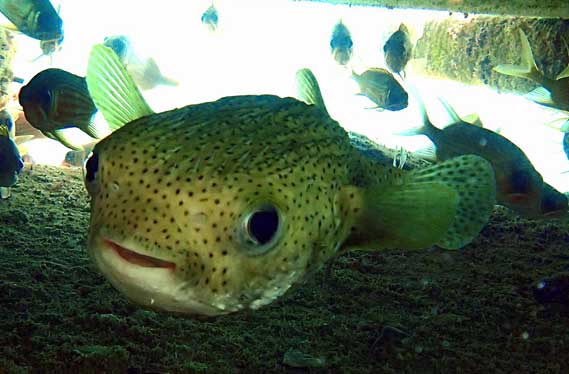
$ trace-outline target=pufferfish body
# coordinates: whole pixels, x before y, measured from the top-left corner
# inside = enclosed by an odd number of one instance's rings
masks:
[[[424,169],[407,172],[387,166],[364,156],[351,144],[348,134],[319,105],[309,105],[299,100],[266,95],[228,97],[212,102],[188,106],[161,113],[153,113],[112,51],[101,45],[93,47],[86,79],[93,99],[115,132],[97,144],[86,164],[85,183],[91,197],[91,215],[88,246],[90,255],[99,269],[115,287],[133,301],[146,307],[180,313],[214,315],[259,308],[272,302],[335,256],[349,249],[425,248],[436,244],[446,248],[459,248],[471,241],[487,220],[493,206],[495,193],[493,171],[486,161],[476,156],[464,156]]]

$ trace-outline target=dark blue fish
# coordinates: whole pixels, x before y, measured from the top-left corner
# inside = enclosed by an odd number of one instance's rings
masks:
[[[333,30],[332,35],[330,42],[331,53],[338,64],[342,65],[346,65],[350,61],[353,51],[353,42],[350,33],[348,29],[341,20],[335,25]]]
[[[61,19],[49,0],[0,0],[0,10],[10,22],[14,24],[19,31],[35,39],[42,41],[46,41],[63,40],[63,31]]]
[[[17,147],[11,135],[14,133],[14,123],[9,113],[5,110],[0,112],[0,198],[4,199],[10,197],[10,192],[9,187],[16,183],[18,174],[20,173],[24,165]]]

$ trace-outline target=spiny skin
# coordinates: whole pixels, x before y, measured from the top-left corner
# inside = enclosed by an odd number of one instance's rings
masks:
[[[91,217],[89,237],[89,252],[98,267],[117,289],[139,304],[169,311],[207,315],[217,315],[245,309],[256,309],[275,300],[306,275],[318,269],[329,259],[350,248],[375,249],[402,247],[416,249],[435,244],[448,248],[459,248],[467,244],[479,231],[491,212],[495,197],[493,172],[488,162],[476,156],[465,156],[417,171],[407,172],[386,166],[352,146],[348,134],[320,108],[292,99],[266,95],[231,97],[161,113],[148,115],[128,123],[97,144],[86,166],[86,186],[91,196]]]
[[[92,196],[91,212],[90,251],[103,272],[105,268],[99,256],[103,239],[136,246],[137,252],[175,263],[175,276],[183,285],[182,290],[198,301],[216,306],[220,310],[204,307],[200,312],[207,315],[233,311],[258,302],[259,306],[271,302],[306,272],[318,268],[335,253],[349,231],[350,219],[341,219],[341,205],[335,196],[341,185],[366,183],[354,162],[360,160],[343,129],[334,121],[317,109],[292,99],[282,99],[271,96],[224,98],[216,102],[197,105],[145,117],[127,124],[96,145],[94,152],[98,158],[98,167],[86,184]],[[254,255],[260,248],[248,242],[243,222],[252,209],[266,203],[275,205],[282,216],[282,231],[273,245],[279,247],[262,255]],[[136,292],[123,290],[142,305],[152,303],[146,295],[137,300]],[[114,275],[106,273],[118,289],[122,283]],[[350,207],[357,210],[357,203]]]

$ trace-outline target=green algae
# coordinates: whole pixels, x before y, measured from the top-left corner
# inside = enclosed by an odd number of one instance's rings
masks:
[[[0,232],[0,314],[0,373],[45,372],[163,372],[268,373],[299,372],[283,363],[286,352],[297,351],[325,361],[326,368],[311,368],[310,372],[384,372],[388,373],[525,372],[556,373],[569,371],[569,342],[566,331],[569,315],[567,309],[538,304],[532,297],[532,288],[539,279],[561,272],[569,266],[566,243],[569,233],[567,222],[547,221],[539,222],[516,218],[505,209],[497,208],[490,223],[473,243],[461,251],[395,251],[372,253],[351,253],[339,258],[328,277],[322,271],[270,306],[257,311],[214,318],[194,318],[143,310],[124,299],[90,264],[85,245],[89,215],[88,198],[80,178],[81,170],[36,166],[32,172],[21,177],[11,199],[0,202],[1,227]]]
[[[422,37],[418,40],[414,58],[426,58],[426,70],[431,75],[454,80],[469,84],[483,84],[501,91],[509,91],[524,94],[539,86],[535,83],[526,79],[508,76],[496,72],[492,69],[499,64],[517,64],[521,63],[520,43],[518,29],[522,29],[528,37],[537,65],[547,76],[554,77],[562,71],[569,63],[569,53],[564,47],[565,37],[569,43],[569,20],[537,18],[478,16],[463,20],[451,18],[427,22]]]

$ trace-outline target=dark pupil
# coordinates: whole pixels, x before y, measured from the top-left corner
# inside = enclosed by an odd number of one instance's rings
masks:
[[[92,182],[95,178],[96,173],[98,169],[98,158],[97,154],[94,153],[87,161],[85,167],[86,171],[86,175],[85,177],[87,182]]]
[[[269,209],[256,212],[250,217],[248,225],[248,232],[252,239],[256,240],[258,244],[262,245],[268,243],[274,236],[278,228],[279,220],[277,211],[273,208],[269,208]]]

